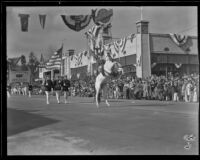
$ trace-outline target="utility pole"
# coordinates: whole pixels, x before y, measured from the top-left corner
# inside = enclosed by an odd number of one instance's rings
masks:
[[[141,13],[141,22],[143,19],[143,7],[142,6],[140,7]]]

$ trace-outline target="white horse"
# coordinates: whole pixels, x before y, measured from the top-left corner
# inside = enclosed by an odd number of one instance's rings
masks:
[[[107,85],[107,81],[112,77],[116,78],[120,76],[120,75],[124,73],[123,72],[122,65],[119,63],[115,61],[116,62],[112,62],[111,60],[111,56],[110,58],[107,54],[106,59],[106,61],[103,67],[103,72],[101,72],[97,75],[95,84],[96,94],[96,102],[97,108],[99,107],[100,99],[101,90],[103,90],[103,95],[105,96],[103,96],[108,107],[109,106],[111,105],[109,104],[107,98],[109,97],[105,94],[108,94],[107,86],[105,85]]]

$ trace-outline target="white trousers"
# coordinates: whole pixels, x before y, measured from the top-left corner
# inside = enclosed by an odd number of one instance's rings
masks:
[[[60,103],[60,99],[61,91],[55,91],[56,93],[56,98],[58,103]]]
[[[46,97],[46,101],[48,105],[49,103],[49,98],[50,92],[49,91],[45,91]]]
[[[179,101],[178,93],[176,92],[175,92],[173,97],[173,101]]]

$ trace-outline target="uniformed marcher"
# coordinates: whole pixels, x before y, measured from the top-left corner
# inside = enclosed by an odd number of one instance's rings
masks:
[[[70,82],[67,78],[67,76],[65,76],[63,80],[63,85],[62,89],[64,93],[64,97],[65,103],[69,102],[67,100],[69,92]]]
[[[49,76],[45,77],[45,78],[42,85],[43,85],[45,89],[46,99],[46,103],[49,104],[49,96],[51,91],[53,87],[53,84]]]
[[[7,84],[7,97],[10,98],[11,89],[11,85],[9,84]]]
[[[59,105],[60,102],[61,90],[63,85],[62,82],[63,84],[61,77],[62,76],[58,76],[53,82],[54,90],[56,93],[56,98]]]
[[[28,88],[29,97],[31,97],[31,92],[32,94],[33,87],[31,83],[29,83]]]

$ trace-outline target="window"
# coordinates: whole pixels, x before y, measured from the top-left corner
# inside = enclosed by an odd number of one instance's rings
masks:
[[[168,49],[170,48],[166,47],[165,46],[164,51],[168,51],[167,52],[170,50]]]

